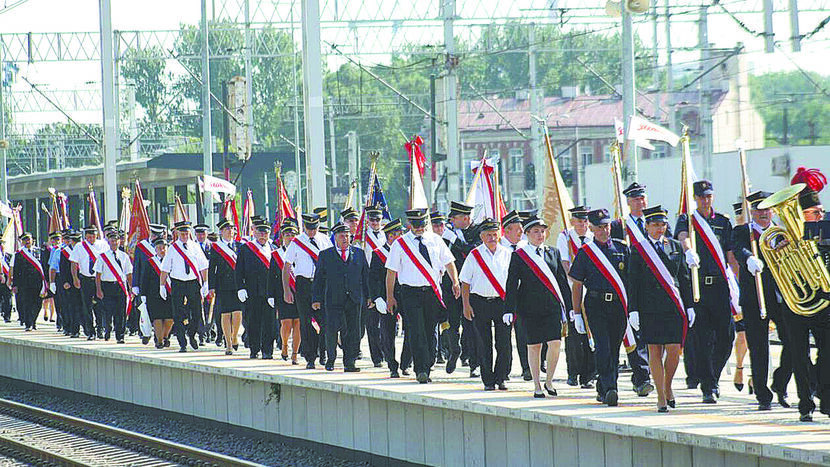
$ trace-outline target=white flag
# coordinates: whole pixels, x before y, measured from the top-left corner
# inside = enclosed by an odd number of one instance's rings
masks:
[[[637,142],[653,140],[662,141],[667,143],[674,147],[679,143],[679,136],[665,128],[635,115],[632,115],[629,122],[628,139]]]
[[[0,201],[0,215],[4,217],[11,218],[13,217],[13,211],[12,209],[9,205],[4,202]]]
[[[619,119],[615,118],[614,120],[615,130],[617,140],[621,145],[624,144],[624,127],[623,122]]]
[[[199,187],[200,191],[207,191],[213,193],[224,193],[231,197],[235,196],[236,192],[236,188],[235,185],[228,181],[208,175],[199,177]]]

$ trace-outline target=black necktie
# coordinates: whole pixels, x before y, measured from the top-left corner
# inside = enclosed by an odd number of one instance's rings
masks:
[[[540,256],[542,256],[542,251],[541,247],[537,247],[536,250],[536,254]]]
[[[584,244],[585,236],[579,236],[580,241],[580,245]]]
[[[636,221],[636,223],[641,233],[645,233],[643,222],[642,218],[638,218]]]
[[[430,266],[432,265],[427,247],[426,246],[423,242],[423,241],[422,237],[418,236],[419,237],[415,237],[419,244],[419,251],[421,254],[425,259]]]
[[[91,276],[94,276],[93,265],[94,267],[94,257],[91,255],[90,255],[88,264],[89,264],[88,268],[90,277]]]
[[[514,245],[511,245],[512,251],[516,251],[516,247],[518,246]]]
[[[659,241],[658,241],[654,243],[654,244],[656,248],[659,252],[665,253],[663,246],[663,243]]]
[[[310,242],[314,247],[319,249],[319,248],[314,238],[310,238]]]
[[[120,268],[123,270],[122,265],[118,258],[117,254],[114,252],[113,251],[113,256],[115,260],[119,267]]]
[[[190,268],[188,263],[186,254],[187,250],[187,245],[186,243],[182,243],[182,247],[185,253],[184,258],[185,273],[188,274],[190,273]]]

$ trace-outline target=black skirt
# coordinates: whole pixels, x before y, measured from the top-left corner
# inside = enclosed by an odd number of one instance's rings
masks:
[[[522,315],[517,319],[524,320],[523,324],[527,337],[527,344],[538,344],[561,339],[562,326],[560,314],[546,314]]]
[[[278,316],[280,320],[293,319],[299,319],[299,315],[297,309],[296,303],[292,304],[289,304],[282,300],[277,300],[278,310]]]
[[[173,314],[172,305],[169,301],[163,300],[158,297],[146,296],[147,304],[147,310],[151,320],[153,321],[158,320],[162,320],[173,319]]]
[[[214,307],[214,311],[220,314],[230,313],[236,311],[242,311],[242,303],[240,302],[236,291],[220,291],[216,291],[216,299]]]
[[[662,345],[667,344],[681,344],[683,338],[684,320],[677,310],[666,310],[661,312],[651,313],[646,313],[640,312],[640,330],[641,340],[646,344]]]

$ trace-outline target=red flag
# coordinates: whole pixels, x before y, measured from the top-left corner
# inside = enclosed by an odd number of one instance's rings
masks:
[[[415,135],[412,140],[405,143],[405,147],[410,159],[410,162],[414,161],[418,168],[419,174],[423,176],[425,168],[425,156],[422,151],[421,146],[423,143],[423,139],[419,135]]]
[[[128,251],[132,251],[139,242],[150,238],[150,233],[149,220],[144,201],[139,181],[136,179],[131,205],[131,213],[127,238]]]
[[[296,215],[290,202],[289,196],[280,176],[279,172],[277,172],[276,180],[277,202],[277,207],[274,220],[275,237],[279,234],[279,229],[285,219],[290,218],[296,219]]]
[[[97,202],[95,197],[95,193],[90,185],[88,198],[89,202],[89,220],[88,225],[91,225],[97,228],[98,234],[98,238],[103,240],[103,231],[100,217]]]

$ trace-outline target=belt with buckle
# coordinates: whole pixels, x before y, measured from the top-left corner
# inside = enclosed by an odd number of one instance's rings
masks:
[[[703,277],[704,281],[704,285],[712,285],[723,281],[723,277],[721,276],[705,276]]]
[[[589,291],[588,294],[589,297],[599,299],[605,302],[610,302],[619,301],[618,297],[615,293],[611,292],[605,292]]]

